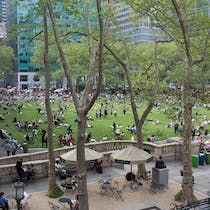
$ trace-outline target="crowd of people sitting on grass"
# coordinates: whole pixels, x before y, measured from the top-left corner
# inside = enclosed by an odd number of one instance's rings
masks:
[[[151,135],[153,136],[148,136],[147,140],[148,142],[152,142],[153,143],[158,141],[158,139],[156,135],[154,134]]]
[[[17,150],[22,150],[22,145],[19,144],[18,140],[12,137],[11,134],[7,134],[5,130],[0,129],[0,131],[1,147],[4,148],[7,156],[14,155],[15,155]]]
[[[68,134],[68,132],[65,136],[61,134],[59,134],[58,139],[59,144],[62,145],[72,146],[75,141],[75,139],[72,134]]]
[[[92,128],[92,122],[96,119],[100,119],[102,120],[112,116],[114,117],[114,121],[112,126],[113,130],[109,129],[113,135],[113,139],[120,140],[125,139],[126,133],[128,130],[132,135],[132,139],[136,133],[136,129],[135,125],[128,125],[125,129],[117,122],[118,118],[119,112],[123,113],[123,117],[125,114],[126,116],[129,109],[124,103],[124,99],[120,94],[116,96],[114,95],[104,95],[104,102],[96,103],[93,108],[95,112],[95,117],[88,114],[87,119],[87,128]],[[14,122],[20,131],[27,132],[24,136],[24,142],[30,141],[36,138],[39,133],[41,137],[41,143],[42,147],[48,147],[48,135],[46,130],[40,128],[39,124],[48,123],[41,117],[46,116],[46,112],[44,109],[45,104],[42,100],[42,102],[37,103],[36,114],[40,115],[40,119],[32,122],[28,121],[21,121],[14,116],[13,124]],[[65,114],[69,107],[69,105],[62,103],[65,99],[64,95],[55,94],[59,102],[55,110],[53,110],[53,124],[56,128],[60,128],[61,126],[65,126],[67,130],[63,133],[60,133],[58,137],[58,143],[62,146],[67,145],[71,145],[75,143],[71,124],[67,122],[66,123]],[[21,101],[11,101],[13,100],[4,102],[0,105],[4,107],[5,113],[0,116],[0,120],[7,121],[7,116],[9,113],[9,107],[21,114],[24,112],[25,107]],[[183,126],[182,118],[183,116],[183,110],[175,108],[175,110],[177,113],[178,121],[173,123],[171,122],[169,127],[173,129],[176,135],[182,132]],[[93,133],[87,131],[86,139],[86,143],[98,141],[93,137]],[[153,134],[146,139],[150,142],[155,142],[158,140],[158,136]],[[112,98],[116,98],[119,99],[118,104],[122,105],[120,111],[118,106],[111,104]],[[192,136],[199,136],[201,132],[205,135],[204,131],[202,131],[202,126],[200,126],[200,129],[195,132],[192,132]],[[145,119],[153,122],[153,125],[161,124],[160,120]],[[106,133],[103,138],[101,138],[102,141],[106,141],[109,135]],[[29,106],[32,106],[32,100],[26,101]],[[13,154],[15,153],[14,149],[12,153],[12,151],[8,149],[8,154]],[[195,117],[199,115],[199,113],[195,113]],[[161,105],[157,105],[158,110]],[[36,93],[35,98],[38,99]],[[73,122],[77,122],[76,118]],[[43,95],[40,93],[41,97]],[[54,103],[54,100],[51,101]]]
[[[123,131],[121,130],[122,126],[120,124],[116,124],[114,121],[112,125],[114,135],[115,135],[118,140],[122,139],[124,136],[125,135]]]

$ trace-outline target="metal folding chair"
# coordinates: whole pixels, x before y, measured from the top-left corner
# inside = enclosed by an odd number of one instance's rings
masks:
[[[49,206],[51,210],[56,210],[60,209],[60,207],[56,205],[55,206],[52,202],[48,201]]]
[[[114,181],[113,187],[111,189],[112,194],[111,192],[112,197],[114,194],[117,199],[121,199],[123,202],[124,198],[123,200],[123,194],[125,190],[126,186],[127,185],[123,185],[122,189],[119,189],[119,182],[118,181]]]
[[[106,194],[109,195],[109,191],[110,191],[112,187],[111,188],[111,183],[105,183],[104,180],[99,180],[98,183],[101,195],[102,194],[108,193]]]

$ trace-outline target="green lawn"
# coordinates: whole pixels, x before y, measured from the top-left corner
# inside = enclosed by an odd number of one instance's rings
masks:
[[[131,139],[132,134],[126,130],[127,125],[132,126],[134,122],[131,108],[128,99],[125,104],[123,101],[114,99],[110,101],[108,101],[103,97],[97,101],[97,102],[89,113],[94,119],[93,121],[88,121],[92,126],[92,128],[87,128],[86,132],[89,133],[90,131],[96,140],[101,140],[106,134],[109,140],[117,138],[113,133],[113,129],[112,127],[113,121],[117,124],[122,126],[121,130],[125,133],[124,140]],[[25,121],[31,122],[34,121],[38,121],[40,118],[44,123],[39,123],[39,130],[40,132],[43,129],[47,130],[46,116],[42,116],[37,112],[37,108],[41,107],[42,111],[45,111],[45,106],[39,106],[39,104],[44,101],[29,101],[31,102],[21,101],[23,102],[16,102],[23,105],[23,108],[20,113],[12,107],[6,105],[6,102],[1,103],[0,109],[0,113],[4,116],[5,120],[0,122],[0,128],[6,130],[7,132],[12,134],[12,137],[17,139],[21,144],[23,141],[23,136],[27,134],[32,136],[32,130],[26,131],[18,129],[13,120],[15,116],[22,124]],[[166,105],[159,107],[155,107],[149,115],[145,124],[143,128],[143,133],[145,141],[147,141],[147,137],[152,135],[154,133],[158,138],[158,140],[163,140],[171,136],[175,136],[173,128],[167,128],[166,125],[171,123],[174,124],[175,120],[170,120],[164,112]],[[76,137],[77,130],[76,115],[73,104],[71,102],[67,101],[61,103],[57,101],[52,104],[52,110],[56,111],[59,104],[64,107],[65,104],[68,108],[64,113],[64,120],[61,126],[58,127],[54,125],[53,128],[55,147],[61,147],[58,143],[58,134],[66,134],[67,130],[63,123],[71,124],[73,129],[73,136]],[[112,105],[114,106],[117,112],[117,117],[109,114],[108,116],[107,118],[95,119],[95,110],[99,110],[102,102],[105,106],[106,101],[108,103],[108,107]],[[210,116],[210,111],[202,107],[198,107],[193,110],[193,114],[195,117],[195,121],[192,123],[196,126],[199,126],[199,121],[205,117],[203,115]],[[29,142],[29,147],[41,147],[41,133],[39,132],[38,135],[34,140]],[[139,114],[144,110],[145,106],[144,104],[139,104],[138,109]],[[123,107],[125,106],[127,110],[126,115],[123,114]],[[160,124],[155,124],[156,120],[160,120]],[[210,130],[210,124],[204,128]],[[4,108],[5,104],[8,108],[5,110]],[[108,114],[109,112],[109,107],[108,109]],[[62,115],[57,115],[60,117]],[[198,113],[196,116],[196,112]]]

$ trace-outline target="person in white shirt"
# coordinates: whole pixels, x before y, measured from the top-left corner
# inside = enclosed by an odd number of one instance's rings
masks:
[[[31,195],[29,193],[25,192],[24,193],[23,198],[20,203],[22,208],[26,207],[28,205]]]

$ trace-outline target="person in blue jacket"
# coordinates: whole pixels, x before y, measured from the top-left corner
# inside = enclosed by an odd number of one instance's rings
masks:
[[[8,210],[9,209],[8,200],[7,202],[6,198],[3,197],[4,193],[5,192],[0,192],[0,208],[4,210]]]

